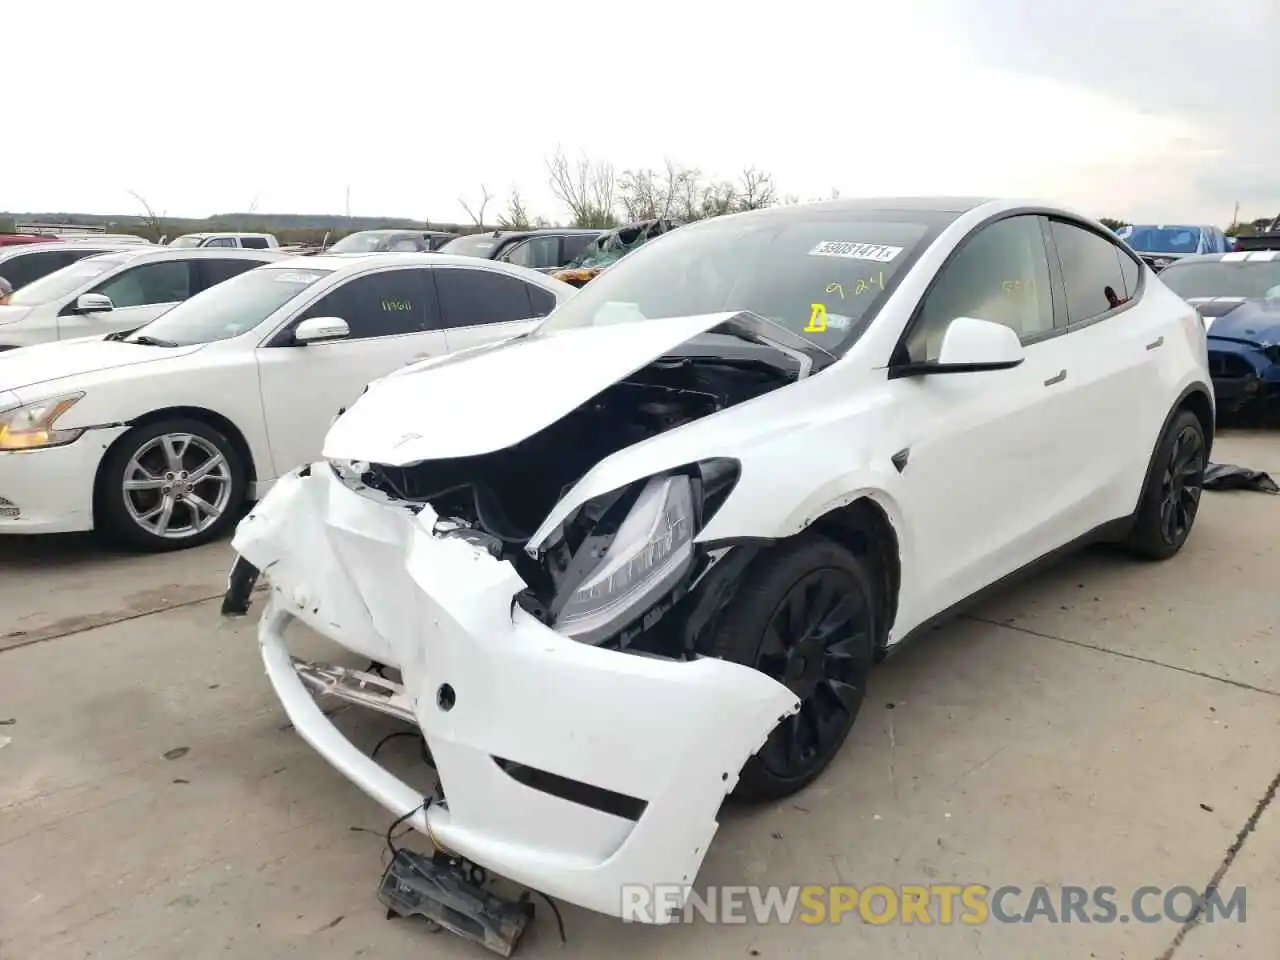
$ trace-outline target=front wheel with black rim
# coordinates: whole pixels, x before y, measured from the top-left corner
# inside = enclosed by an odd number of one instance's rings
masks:
[[[1203,475],[1208,463],[1205,433],[1200,420],[1190,410],[1182,410],[1173,418],[1161,439],[1136,513],[1134,526],[1127,543],[1130,552],[1145,560],[1165,560],[1179,552],[1188,538],[1198,512],[1203,486]]]
[[[184,418],[168,420],[135,428],[118,440],[107,454],[99,474],[96,493],[98,525],[105,534],[132,547],[153,551],[182,549],[208,542],[222,535],[236,519],[246,496],[247,480],[245,467],[233,444],[220,431],[203,422]]]
[[[734,796],[753,800],[776,799],[802,790],[826,769],[847,738],[863,701],[877,642],[879,604],[870,562],[824,536],[804,535],[762,554],[747,570],[738,593],[712,639],[709,654],[756,668],[789,688],[800,701],[800,711],[780,722],[758,753],[749,759],[743,769]]]

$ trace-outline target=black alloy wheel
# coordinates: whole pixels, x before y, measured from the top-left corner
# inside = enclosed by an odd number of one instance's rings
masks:
[[[864,699],[880,631],[877,579],[868,559],[823,536],[809,534],[776,546],[753,561],[707,652],[755,668],[786,686],[801,701],[798,712],[782,720],[743,769],[734,795],[749,799],[776,799],[797,792],[818,777],[838,753],[849,734]]]

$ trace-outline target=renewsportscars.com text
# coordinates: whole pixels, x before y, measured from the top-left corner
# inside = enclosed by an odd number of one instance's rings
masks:
[[[622,888],[622,919],[647,923],[666,914],[673,922],[727,924],[836,924],[853,921],[873,925],[903,924],[948,925],[1059,923],[1185,923],[1197,918],[1202,922],[1246,921],[1246,889],[1212,890],[1206,895],[1192,886],[1141,886],[1126,894],[1111,886],[989,886],[980,884],[872,885],[861,888],[849,885],[763,886],[725,886],[697,889],[677,884],[652,887],[635,885]]]

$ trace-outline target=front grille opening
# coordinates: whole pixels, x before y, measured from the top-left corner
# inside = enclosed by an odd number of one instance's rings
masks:
[[[493,761],[510,777],[523,785],[563,800],[634,822],[638,821],[647,807],[647,801],[597,787],[494,756]]]

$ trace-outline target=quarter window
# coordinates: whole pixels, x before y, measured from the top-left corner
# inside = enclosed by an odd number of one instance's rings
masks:
[[[435,275],[442,317],[447,327],[461,327],[517,321],[540,315],[531,301],[529,286],[520,280],[492,271],[457,268],[436,268]]]
[[[215,238],[208,241],[204,246],[209,247],[232,248],[238,247],[235,238]]]
[[[145,264],[125,271],[96,287],[92,292],[107,295],[116,309],[179,302],[187,299],[191,294],[190,260],[171,260]]]
[[[1136,293],[1136,277],[1132,291],[1126,283],[1122,262],[1125,256],[1116,245],[1101,236],[1081,227],[1059,221],[1052,221],[1051,228],[1062,272],[1069,324],[1091,320],[1123,305]]]
[[[261,265],[261,261],[249,259],[211,259],[207,260],[196,261],[198,271],[200,275],[200,289],[206,289]]]
[[[418,268],[378,272],[349,280],[303,312],[298,321],[314,317],[336,317],[345,320],[350,329],[350,339],[360,339],[416,333],[435,328],[435,311],[430,301],[430,282],[427,272]]]
[[[1040,218],[1028,215],[1008,218],[989,225],[970,238],[945,267],[926,296],[906,345],[911,362],[938,360],[944,334],[954,318],[965,317],[999,323],[1013,329],[1024,342],[1053,330],[1054,322],[1048,263]]]

